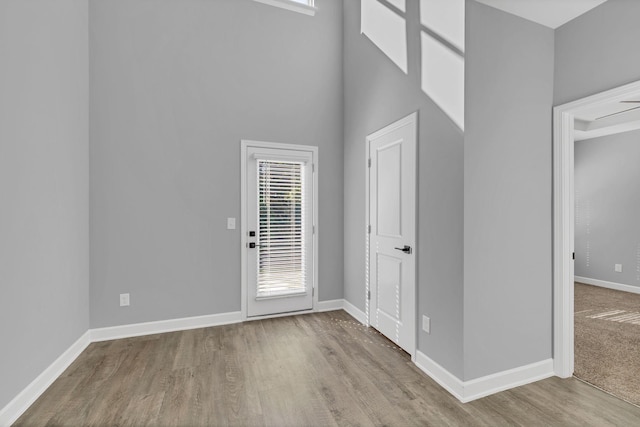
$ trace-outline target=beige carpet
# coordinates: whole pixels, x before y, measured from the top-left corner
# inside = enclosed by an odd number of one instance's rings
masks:
[[[640,294],[635,294],[576,283],[575,288],[575,376],[629,402],[640,405]]]

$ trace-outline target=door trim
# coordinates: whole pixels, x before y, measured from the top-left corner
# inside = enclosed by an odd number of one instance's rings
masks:
[[[376,139],[407,125],[413,125],[414,127],[416,142],[416,162],[417,164],[418,138],[418,112],[416,111],[401,119],[371,134],[366,137],[365,152],[365,220],[364,232],[365,234],[365,291],[364,295],[365,301],[365,307],[366,325],[370,327],[370,302],[369,298],[370,292],[370,260],[371,256],[369,227],[371,223],[370,214],[370,169],[369,165],[371,141]],[[414,363],[417,351],[417,340],[418,328],[417,315],[418,263],[416,260],[414,274],[415,279],[414,284],[414,314],[413,318],[414,326],[414,332],[413,341],[409,352]],[[414,194],[415,206],[415,219],[416,223],[414,227],[416,234],[414,237],[415,246],[413,252],[416,259],[419,253],[418,249],[417,230],[418,206],[417,194],[418,190],[418,182],[417,178],[418,168],[416,163],[415,173],[414,177],[416,194]]]
[[[318,147],[314,146],[281,143],[249,140],[241,140],[241,212],[240,229],[241,235],[240,239],[241,261],[241,317],[243,321],[302,314],[317,311],[318,307],[319,284],[318,279],[318,245],[320,228],[318,222],[318,174],[319,168]],[[313,241],[313,281],[314,285],[311,310],[299,311],[288,313],[283,313],[247,318],[247,297],[248,293],[247,272],[247,253],[245,249],[248,243],[247,204],[247,189],[248,183],[246,178],[247,168],[247,151],[249,147],[304,151],[312,153],[313,157],[314,172],[312,174],[312,188],[313,198],[312,223],[314,228]]]
[[[574,230],[575,226],[574,207],[574,117],[580,110],[619,101],[632,97],[640,97],[640,80],[632,83],[555,107],[553,113],[553,231],[553,349],[554,371],[557,376],[567,378],[573,376],[574,364],[574,264],[572,257],[574,250]]]

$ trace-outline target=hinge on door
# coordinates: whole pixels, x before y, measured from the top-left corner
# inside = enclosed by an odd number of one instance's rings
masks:
[[[370,168],[372,165],[372,161],[370,157],[368,160],[368,167]]]
[[[368,234],[371,234],[372,228],[370,224],[368,226]]]
[[[315,296],[315,287],[313,287],[312,290],[312,296]]]
[[[370,300],[371,298],[371,292],[372,291],[368,290],[367,295],[367,299]]]
[[[312,228],[312,234],[315,234],[315,225],[313,225]]]
[[[312,163],[312,173],[315,173],[315,163]]]
[[[572,255],[572,259],[575,260],[575,252],[573,252]]]

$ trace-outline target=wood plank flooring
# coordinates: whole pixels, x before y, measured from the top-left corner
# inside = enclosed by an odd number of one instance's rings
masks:
[[[459,402],[412,364],[409,357],[373,329],[364,327],[343,311],[280,318],[91,344],[85,351],[17,422],[17,426],[144,426],[514,426],[640,426],[640,409],[576,380],[552,378],[465,404]]]

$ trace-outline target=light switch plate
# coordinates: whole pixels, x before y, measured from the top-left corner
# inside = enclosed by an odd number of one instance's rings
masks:
[[[614,268],[615,272],[621,272],[623,271],[622,264],[615,264]]]
[[[130,304],[130,294],[128,293],[123,293],[125,294],[120,294],[120,306],[129,306]]]
[[[430,318],[424,315],[423,314],[422,329],[428,334],[430,334]]]
[[[232,230],[236,229],[236,218],[227,218],[227,228],[228,230]]]

